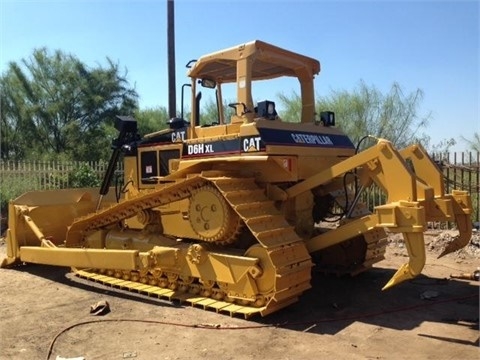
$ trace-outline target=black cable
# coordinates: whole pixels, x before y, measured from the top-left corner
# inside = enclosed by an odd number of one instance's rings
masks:
[[[471,295],[458,297],[424,303],[416,304],[399,308],[395,308],[388,310],[383,310],[369,313],[352,315],[336,318],[331,318],[315,319],[307,321],[302,321],[287,323],[267,324],[232,327],[207,324],[187,324],[156,320],[138,319],[117,319],[89,320],[73,324],[63,329],[56,334],[50,343],[46,359],[49,360],[52,353],[55,342],[62,334],[75,327],[86,324],[106,322],[135,322],[166,325],[211,330],[240,330],[264,328],[271,328],[269,327],[281,328],[288,324],[289,326],[296,325],[308,325],[320,323],[335,322],[360,319],[379,316],[392,313],[408,311],[450,302],[455,302],[472,298],[479,297],[478,293]]]

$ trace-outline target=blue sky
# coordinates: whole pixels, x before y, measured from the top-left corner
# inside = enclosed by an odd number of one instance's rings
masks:
[[[479,1],[318,1],[296,0],[284,1],[262,0],[225,1],[175,0],[176,72],[177,92],[187,79],[184,64],[204,54],[252,40],[259,39],[319,59],[323,69],[315,81],[317,95],[325,95],[334,90],[353,90],[362,80],[384,92],[388,91],[394,82],[398,82],[406,94],[421,88],[425,95],[419,111],[421,115],[432,113],[427,131],[434,144],[452,137],[460,144],[455,148],[462,151],[466,146],[461,137],[471,138],[474,132],[480,132],[479,104],[480,96],[480,21]],[[168,106],[167,83],[167,1],[157,0],[119,1],[0,0],[0,73],[4,72],[10,61],[19,61],[30,56],[34,48],[60,49],[77,57],[88,65],[106,64],[106,56],[128,70],[128,79],[140,95],[140,108]],[[261,87],[262,92],[253,97],[273,99],[280,90],[288,94],[297,89],[296,83],[283,83],[272,88]]]

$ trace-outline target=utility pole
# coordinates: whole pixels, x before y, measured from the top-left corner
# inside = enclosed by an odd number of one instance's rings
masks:
[[[167,16],[168,56],[168,86],[169,108],[169,118],[176,118],[176,86],[175,63],[175,35],[174,28],[175,30],[174,21],[174,0],[167,0]]]

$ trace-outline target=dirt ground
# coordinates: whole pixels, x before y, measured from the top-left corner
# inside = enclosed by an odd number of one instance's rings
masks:
[[[1,304],[0,309],[0,359],[57,359],[68,358],[103,359],[319,359],[476,359],[480,358],[479,337],[479,281],[450,279],[452,273],[471,273],[480,266],[480,235],[475,235],[467,248],[440,259],[435,259],[444,244],[454,233],[431,233],[426,238],[428,253],[427,263],[421,276],[387,291],[380,290],[401,264],[407,261],[405,248],[400,240],[392,238],[387,249],[387,257],[372,270],[352,278],[313,274],[313,288],[305,293],[300,301],[281,311],[264,318],[256,317],[247,320],[229,316],[109,288],[78,279],[70,273],[69,269],[35,265],[26,265],[11,269],[0,269]],[[101,300],[109,301],[111,312],[103,316],[91,316],[90,306]],[[5,254],[5,244],[0,244],[0,258]]]

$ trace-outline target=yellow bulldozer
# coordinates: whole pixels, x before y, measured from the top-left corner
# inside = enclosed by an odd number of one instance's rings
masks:
[[[420,144],[398,150],[387,140],[377,139],[376,144],[359,153],[351,141],[335,124],[335,113],[327,111],[315,113],[314,78],[321,70],[317,60],[259,41],[253,41],[200,57],[190,65],[191,116],[189,122],[181,117],[169,120],[167,129],[139,136],[135,119],[128,116],[116,118],[115,126],[119,133],[112,145],[113,153],[101,187],[97,189],[75,189],[28,192],[9,203],[6,257],[1,267],[23,262],[71,267],[78,276],[112,286],[166,299],[175,300],[223,313],[248,317],[255,314],[267,315],[293,303],[311,286],[312,267],[320,271],[356,275],[384,259],[388,233],[402,233],[410,259],[393,276],[384,289],[421,274],[426,258],[423,234],[429,221],[455,221],[460,235],[445,248],[444,254],[460,249],[471,239],[471,197],[463,190],[445,194],[442,174]],[[301,122],[285,122],[277,113],[274,101],[252,101],[252,86],[255,82],[290,76],[299,80],[301,92]],[[201,88],[214,89],[219,121],[201,125]],[[386,194],[385,204],[369,209],[361,198],[370,186],[377,186]],[[229,84],[235,87],[236,101],[224,112],[222,87]],[[119,160],[123,160],[123,180],[118,186],[111,186]]]

